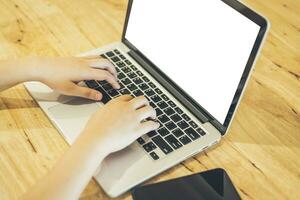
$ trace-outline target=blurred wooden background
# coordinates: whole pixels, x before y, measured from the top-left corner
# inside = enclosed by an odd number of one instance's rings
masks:
[[[150,181],[151,182],[168,179],[218,167],[225,168],[231,177],[243,199],[256,200],[292,199],[296,200],[300,199],[299,189],[300,185],[300,0],[243,0],[249,5],[268,17],[271,22],[272,27],[257,64],[255,72],[248,87],[229,134],[217,148],[198,155],[184,162]],[[32,55],[55,56],[71,56],[120,39],[127,4],[126,0],[0,0],[0,59],[8,59]],[[34,184],[40,178],[48,172],[58,159],[69,147],[41,110],[26,91],[22,85],[0,93],[0,200],[17,199]],[[109,199],[97,184],[92,180],[82,195],[82,199]],[[132,199],[128,193],[118,199]]]

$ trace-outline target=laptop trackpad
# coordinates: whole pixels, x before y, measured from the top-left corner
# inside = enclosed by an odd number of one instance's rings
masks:
[[[49,108],[48,110],[52,120],[58,128],[63,134],[63,135],[69,144],[73,143],[79,135],[85,126],[92,114],[96,112],[99,108],[99,104],[92,101],[80,98],[74,98],[69,101],[54,106]]]

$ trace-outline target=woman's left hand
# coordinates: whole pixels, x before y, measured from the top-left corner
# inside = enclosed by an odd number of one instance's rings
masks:
[[[115,89],[119,89],[120,86],[117,80],[117,73],[115,67],[106,59],[102,58],[99,56],[92,56],[90,57],[85,57],[77,58],[73,57],[67,58],[34,58],[35,60],[33,65],[31,69],[33,78],[47,85],[54,90],[59,92],[65,95],[76,96],[96,100],[102,100],[102,95],[99,91],[77,85],[78,82],[86,80],[96,80],[100,81],[105,80]]]

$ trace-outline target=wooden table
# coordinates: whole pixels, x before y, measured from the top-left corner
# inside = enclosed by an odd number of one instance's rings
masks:
[[[218,167],[225,168],[231,177],[243,199],[260,199],[264,200],[285,199],[300,199],[300,44],[300,0],[245,0],[248,4],[262,13],[269,18],[272,24],[271,32],[263,49],[255,70],[229,134],[217,148],[198,155],[184,162],[150,181],[151,182],[164,180]],[[71,56],[120,39],[127,0],[0,0],[0,60],[33,55],[49,56]],[[0,199],[16,199],[39,179],[48,172],[58,159],[69,148],[67,144],[23,87],[21,85],[0,93]],[[109,199],[97,184],[92,180],[82,195],[82,199]],[[132,199],[128,193],[118,199]]]

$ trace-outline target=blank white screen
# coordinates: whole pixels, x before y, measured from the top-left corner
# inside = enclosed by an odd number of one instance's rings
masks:
[[[223,123],[225,119],[245,67],[259,31],[260,27],[224,3],[220,0],[134,0],[125,37],[147,57],[195,100],[216,118],[219,122]]]

